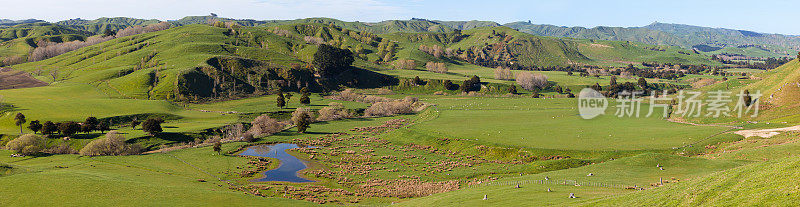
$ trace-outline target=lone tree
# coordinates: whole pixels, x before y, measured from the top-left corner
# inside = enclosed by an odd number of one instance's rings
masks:
[[[25,115],[21,113],[17,113],[14,119],[15,119],[15,125],[19,127],[20,127],[20,134],[22,134],[22,127],[27,121]]]
[[[647,81],[644,79],[646,78],[640,77],[637,82],[638,85],[644,90],[648,89],[647,88]]]
[[[98,123],[99,125],[99,120],[95,117],[87,117],[83,124],[86,130],[83,131],[87,133],[96,130]]]
[[[281,91],[278,91],[276,103],[279,108],[283,109],[285,107],[286,103],[285,97]]]
[[[151,118],[142,123],[142,130],[150,134],[151,135],[155,135],[163,131],[161,127],[162,122],[163,124],[163,120],[159,119],[155,119]]]
[[[752,96],[750,94],[749,90],[744,90],[742,99],[743,99],[744,104],[748,107],[752,104]]]
[[[134,129],[141,123],[136,119],[132,120],[131,123],[132,129]]]
[[[610,86],[618,85],[617,84],[617,80],[616,76],[611,76],[610,81]]]
[[[320,77],[325,78],[332,78],[338,75],[347,70],[354,61],[353,55],[351,51],[346,49],[341,49],[325,44],[321,44],[318,49],[314,56],[312,63],[316,70],[316,73],[320,75]]]
[[[214,143],[213,148],[214,152],[215,152],[219,155],[221,155],[221,143],[222,142],[218,141]]]
[[[300,103],[305,105],[309,105],[310,103],[310,99],[309,97],[310,93],[308,88],[307,87],[303,87],[300,91],[302,94],[301,98],[300,99]]]
[[[58,129],[62,135],[67,136],[71,136],[77,133],[81,130],[81,125],[75,122],[66,122],[64,123],[60,123],[58,127]]]
[[[42,134],[50,134],[54,133],[58,131],[58,126],[54,123],[51,121],[46,121],[42,126],[41,130]]]
[[[29,129],[34,132],[34,134],[42,130],[43,125],[41,124],[39,120],[34,120],[29,123],[28,129]]]
[[[312,113],[309,109],[305,108],[299,108],[294,112],[293,111],[292,116],[291,120],[296,126],[299,133],[303,133],[309,128],[310,124],[313,119]]]
[[[106,131],[109,131],[110,129],[110,124],[107,122],[100,122],[97,126],[96,130],[102,131],[100,132],[103,133]]]
[[[290,99],[294,96],[290,93],[287,93],[284,95],[287,103],[289,103]]]

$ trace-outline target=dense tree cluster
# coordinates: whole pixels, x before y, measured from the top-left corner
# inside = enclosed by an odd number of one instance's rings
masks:
[[[741,60],[721,58],[715,55],[713,55],[711,60],[715,60],[725,64],[729,64],[736,65],[736,67],[769,70],[779,67],[793,60],[789,57],[775,58],[771,57],[767,58],[756,58],[752,60],[762,60],[760,61],[749,61],[750,59]],[[729,54],[721,54],[727,56],[731,54]],[[797,55],[800,57],[800,54]]]
[[[393,60],[394,56],[398,49],[398,45],[394,42],[387,39],[382,39],[382,40],[379,44],[377,50],[377,54],[381,62],[390,62]]]
[[[353,56],[350,50],[341,49],[324,44],[320,45],[317,51],[314,55],[314,58],[311,64],[315,67],[317,74],[324,78],[335,79],[336,76],[349,69],[354,60]]]
[[[481,83],[480,78],[476,76],[472,76],[471,78],[464,81],[460,87],[460,90],[463,92],[480,91],[481,87]]]

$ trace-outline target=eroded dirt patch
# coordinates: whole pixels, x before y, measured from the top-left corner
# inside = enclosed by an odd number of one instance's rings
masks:
[[[0,90],[13,89],[26,88],[47,86],[49,84],[45,82],[37,79],[26,72],[22,71],[16,71],[9,68],[0,68]]]

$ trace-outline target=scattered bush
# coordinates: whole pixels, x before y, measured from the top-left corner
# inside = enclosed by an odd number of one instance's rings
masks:
[[[368,108],[364,112],[366,117],[390,116],[400,114],[406,114],[413,113],[413,105],[417,99],[408,97],[406,99],[402,100],[383,102],[378,102],[373,104]]]
[[[15,151],[20,154],[27,155],[32,155],[41,152],[45,147],[46,141],[44,138],[31,134],[25,134],[13,140],[9,141],[6,145],[7,149]]]
[[[59,144],[43,150],[43,152],[53,154],[76,154],[79,152],[69,146],[69,144],[65,143],[61,143]]]
[[[367,95],[360,94],[355,92],[350,89],[347,89],[334,96],[327,97],[334,100],[347,101],[349,101],[365,103],[370,103],[383,102],[392,101],[393,99],[382,97],[377,96]]]
[[[319,115],[317,118],[318,121],[327,121],[343,119],[350,118],[354,117],[354,112],[344,107],[344,105],[340,103],[336,102],[331,102],[329,105],[319,110]]]
[[[257,117],[252,121],[252,125],[250,129],[249,129],[247,133],[258,137],[270,135],[277,133],[283,130],[285,126],[285,124],[277,120],[270,117],[266,114],[264,114]]]
[[[125,138],[120,134],[116,131],[111,131],[106,134],[104,138],[97,139],[92,141],[82,148],[79,152],[80,155],[87,156],[105,156],[128,155],[139,154],[144,150],[141,146],[137,144],[129,144],[125,142]]]

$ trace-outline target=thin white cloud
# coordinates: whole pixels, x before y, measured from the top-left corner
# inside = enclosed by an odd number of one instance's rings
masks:
[[[311,17],[328,17],[346,20],[375,21],[389,19],[402,14],[404,9],[399,6],[392,5],[375,0],[216,0],[196,0],[192,1],[178,0],[118,0],[114,1],[102,0],[38,0],[22,1],[0,2],[0,18],[13,19],[22,19],[33,18],[54,21],[76,18],[92,19],[100,17],[110,17],[123,16],[139,18],[151,18],[165,20],[176,19],[192,15],[206,15],[213,12],[225,17],[255,19],[293,19]]]

